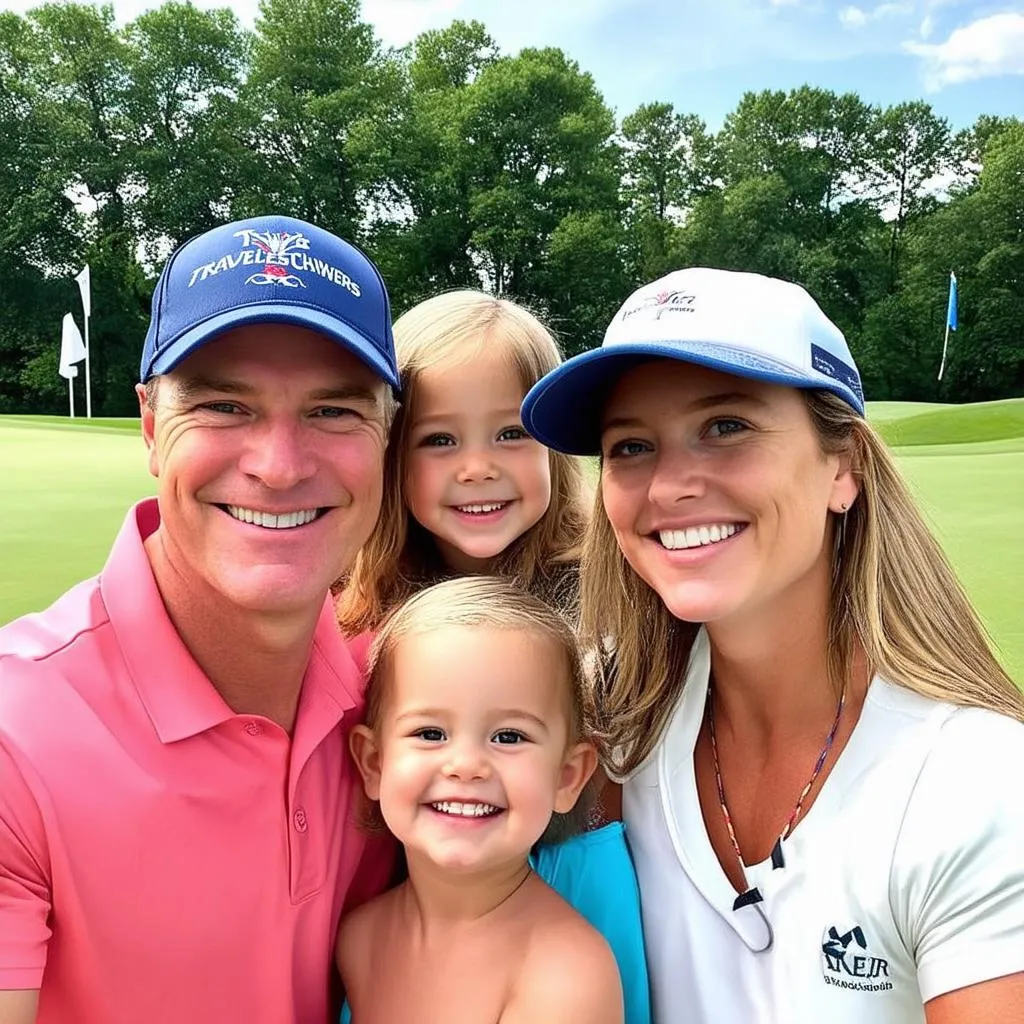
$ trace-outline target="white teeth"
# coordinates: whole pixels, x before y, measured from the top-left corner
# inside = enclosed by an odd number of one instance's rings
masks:
[[[270,529],[290,529],[312,522],[317,516],[317,509],[300,510],[278,514],[273,514],[231,505],[224,506],[232,517],[240,521]]]
[[[463,513],[474,514],[481,514],[496,511],[504,508],[509,502],[497,502],[495,503],[472,504],[470,505],[456,506],[459,511]]]
[[[478,817],[487,816],[497,812],[501,809],[490,804],[449,801],[443,801],[430,804],[434,809],[442,813],[455,816],[470,817]]]
[[[672,550],[703,546],[716,543],[733,536],[737,530],[737,525],[730,524],[714,524],[677,530],[659,530],[659,538],[662,545],[667,549]]]

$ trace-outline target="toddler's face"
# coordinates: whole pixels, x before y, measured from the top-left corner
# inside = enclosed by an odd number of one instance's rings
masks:
[[[448,566],[462,572],[488,571],[495,558],[543,517],[551,497],[549,452],[525,432],[518,411],[525,393],[509,361],[497,354],[460,365],[440,367],[423,371],[418,380],[407,454],[405,488],[407,506],[415,519],[434,536]]]
[[[449,871],[481,871],[506,865],[525,856],[547,827],[553,811],[569,811],[594,768],[595,755],[590,743],[574,743],[570,731],[568,665],[551,642],[519,630],[447,628],[402,639],[394,653],[384,703],[374,733],[361,726],[362,743],[353,744],[371,799],[377,800],[389,829],[403,843],[410,857],[420,857]]]

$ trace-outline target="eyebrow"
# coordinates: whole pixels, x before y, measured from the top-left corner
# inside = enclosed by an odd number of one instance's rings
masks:
[[[770,404],[762,399],[750,394],[738,392],[732,392],[706,396],[695,400],[687,406],[686,411],[701,411],[723,405],[737,404],[767,408]],[[642,425],[644,421],[640,418],[635,416],[626,416],[613,418],[602,423],[602,430],[624,427],[632,427]]]
[[[194,376],[175,381],[173,395],[180,401],[186,403],[199,397],[213,393],[237,395],[252,394],[255,389],[244,381],[235,379]],[[374,404],[379,404],[378,392],[362,385],[348,384],[314,390],[308,397],[311,401],[363,401]]]

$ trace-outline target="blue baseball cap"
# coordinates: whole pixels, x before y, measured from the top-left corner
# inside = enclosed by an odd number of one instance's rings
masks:
[[[569,359],[539,380],[526,396],[521,410],[524,427],[546,446],[569,454],[590,455],[600,452],[601,416],[615,382],[631,368],[650,359],[667,358],[704,366],[726,373],[803,389],[821,389],[835,393],[863,417],[864,401],[860,376],[843,335],[801,286],[756,274],[703,268],[677,270],[635,291],[620,308],[607,329],[602,346]]]
[[[390,307],[385,284],[374,263],[357,247],[314,225],[285,216],[263,216],[222,225],[185,242],[169,258],[160,275],[152,300],[152,314],[141,361],[140,381],[168,372],[199,348],[230,328],[257,323],[280,323],[306,327],[327,336],[364,361],[398,392],[400,381],[392,333]]]

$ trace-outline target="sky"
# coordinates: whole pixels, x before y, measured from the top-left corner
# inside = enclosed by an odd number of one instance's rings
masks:
[[[594,78],[605,99],[621,119],[643,102],[668,101],[680,112],[697,113],[715,130],[746,90],[791,89],[806,83],[840,92],[855,91],[866,101],[882,106],[924,98],[957,129],[968,126],[982,113],[1024,117],[1024,0],[855,0],[508,0],[363,0],[363,12],[386,44],[401,46],[426,29],[445,26],[456,18],[481,20],[505,54],[530,46],[559,46]],[[112,0],[118,20],[129,20],[156,3],[145,0]],[[257,0],[233,0],[228,5],[249,25],[257,15]],[[0,7],[24,12],[35,0],[0,0]],[[229,6],[220,0],[197,0],[200,7]]]

